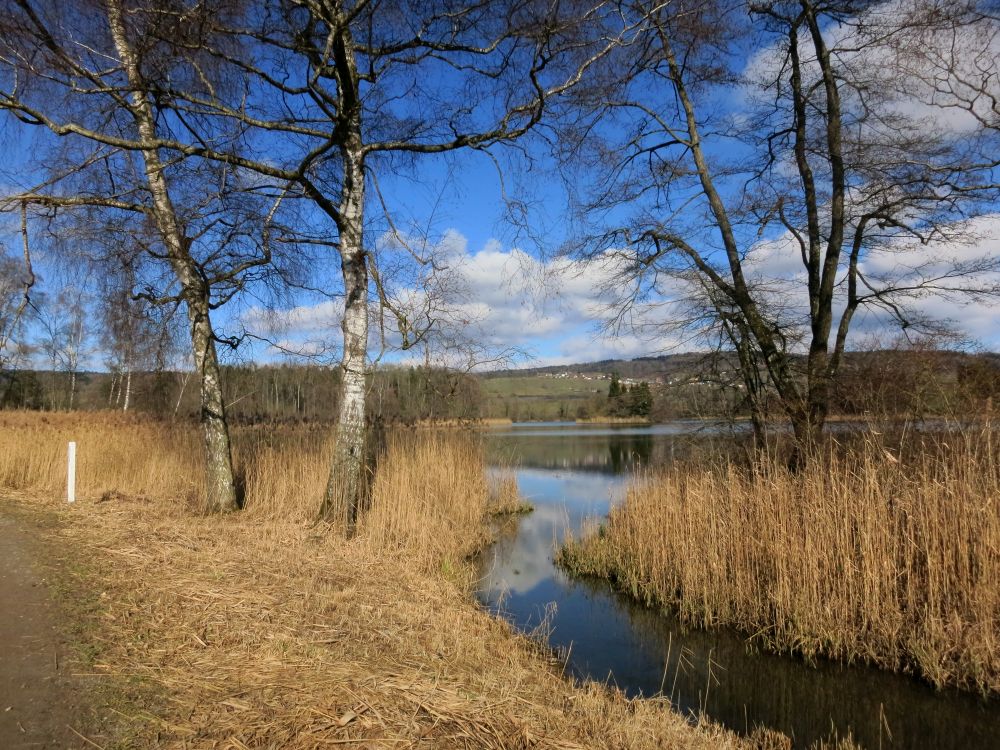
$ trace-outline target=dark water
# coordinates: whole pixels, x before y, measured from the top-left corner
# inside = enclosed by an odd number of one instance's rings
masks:
[[[712,718],[741,733],[763,724],[792,736],[798,748],[837,731],[842,737],[849,732],[865,748],[968,750],[1000,748],[1000,703],[953,692],[937,692],[917,680],[872,669],[822,662],[812,668],[798,659],[756,652],[739,633],[720,629],[704,631],[686,629],[673,617],[637,605],[599,581],[571,579],[551,562],[555,546],[567,530],[579,531],[586,519],[603,517],[624,488],[628,473],[639,466],[667,461],[693,450],[718,431],[701,423],[678,423],[647,428],[582,427],[575,425],[519,425],[490,434],[490,450],[495,461],[516,465],[520,492],[535,505],[535,511],[504,531],[498,543],[484,556],[480,599],[522,630],[545,633],[550,644],[568,655],[567,668],[577,676],[615,684],[631,695],[666,694],[683,713],[704,711]]]

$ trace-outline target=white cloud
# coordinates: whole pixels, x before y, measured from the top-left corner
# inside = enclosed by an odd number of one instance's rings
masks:
[[[991,20],[949,26],[928,0],[890,0],[872,6],[857,16],[829,26],[823,31],[830,51],[843,79],[855,82],[868,93],[866,107],[878,106],[882,112],[902,116],[912,129],[959,138],[977,130],[980,119],[996,119],[996,111],[992,107],[1000,93],[1000,34]],[[786,74],[783,49],[776,43],[758,51],[748,59],[743,71],[745,78],[764,87],[745,86],[738,95],[745,105],[772,105],[773,93],[766,83]],[[799,50],[805,77],[815,80],[820,76],[810,36],[801,33]],[[869,117],[865,126],[868,139],[882,139],[880,117]],[[861,108],[852,89],[841,87],[845,108]]]
[[[622,283],[620,260],[610,254],[589,264],[564,258],[544,260],[493,241],[471,253],[463,236],[451,230],[443,240],[452,280],[453,296],[437,306],[447,314],[440,331],[448,337],[478,344],[480,354],[517,348],[532,354],[531,366],[638,357],[660,352],[698,349],[705,344],[669,324],[681,309],[663,296],[638,305],[629,326],[604,334],[602,329],[609,319],[609,290]],[[951,258],[968,261],[985,256],[1000,258],[1000,213],[970,221],[967,229],[978,241],[892,247],[871,254],[862,262],[862,271],[872,278],[882,274],[911,279],[942,270]],[[772,304],[781,308],[784,321],[805,323],[808,311],[804,273],[797,245],[786,236],[759,242],[748,256],[749,279],[763,285]],[[256,309],[243,319],[248,324],[281,329],[280,347],[306,353],[335,350],[339,342],[340,301],[330,300],[271,313]],[[995,302],[990,298],[963,303],[945,296],[918,295],[899,299],[909,310],[939,319],[960,322],[964,332],[997,347]],[[884,315],[866,313],[858,315],[855,339],[873,332],[888,332]],[[425,291],[401,287],[400,293],[415,310],[425,303]],[[978,280],[1000,284],[1000,273],[980,276]],[[372,326],[372,350],[379,346],[377,327]],[[837,312],[843,309],[843,283],[838,290]],[[389,331],[390,345],[398,345],[398,336]],[[680,294],[679,284],[669,293]]]
[[[870,250],[859,264],[860,272],[878,288],[880,279],[892,279],[898,286],[915,288],[897,293],[890,298],[915,320],[921,317],[952,324],[959,332],[983,342],[993,348],[1000,346],[997,323],[997,301],[996,297],[970,295],[962,291],[971,287],[1000,289],[1000,212],[977,217],[963,224],[948,227],[956,238],[926,244],[900,239],[883,248]],[[773,308],[781,308],[783,321],[804,325],[808,319],[806,278],[798,246],[787,234],[778,238],[758,243],[747,257],[748,279],[768,288],[765,297]],[[852,341],[876,332],[888,340],[894,327],[885,314],[869,312],[854,322]],[[846,271],[842,270],[836,292],[835,313],[838,320],[846,302]],[[956,275],[953,270],[961,267],[985,269],[973,275]]]
[[[308,335],[326,335],[332,329],[339,329],[342,315],[342,303],[338,300],[325,300],[316,304],[300,306],[285,310],[256,307],[252,308],[243,315],[243,322],[249,329],[275,334],[294,332],[297,336]]]
[[[434,300],[426,289],[400,284],[392,291],[396,301],[415,318],[431,304],[449,338],[463,337],[496,350],[518,348],[539,355],[533,363],[610,356],[638,356],[649,351],[649,346],[634,335],[604,338],[593,333],[608,316],[608,287],[613,287],[619,274],[618,262],[609,257],[589,264],[562,258],[543,261],[517,248],[505,249],[495,240],[470,253],[464,236],[450,229],[435,247],[419,246],[407,237],[406,244],[413,252],[433,254],[445,280],[433,288]],[[280,310],[252,309],[241,317],[245,327],[272,339],[280,338],[279,347],[292,351],[317,350],[319,341],[338,342],[341,302],[336,299]],[[399,345],[399,335],[387,324],[387,335],[390,345]],[[372,327],[372,346],[378,347],[379,330],[377,324]],[[394,239],[385,236],[380,251],[390,250]]]

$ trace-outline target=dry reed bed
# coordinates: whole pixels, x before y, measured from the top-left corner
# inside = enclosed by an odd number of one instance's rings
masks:
[[[77,441],[77,494],[96,497],[104,494],[183,499],[192,512],[202,507],[204,461],[198,428],[187,422],[158,421],[119,413],[38,413],[18,411],[0,413],[0,487],[50,492],[65,491],[67,441]],[[245,511],[259,519],[312,520],[326,483],[332,436],[329,427],[320,424],[238,426],[232,429],[235,467],[245,489]]]
[[[776,458],[749,470],[730,463],[709,467],[678,466],[638,482],[602,526],[567,544],[560,554],[561,562],[575,572],[612,578],[620,588],[649,603],[677,609],[685,621],[698,625],[731,624],[757,637],[775,650],[869,662],[891,669],[917,673],[937,686],[952,685],[985,693],[1000,693],[1000,452],[994,432],[989,428],[904,445],[902,458],[886,449],[873,434],[849,451],[828,450],[799,475],[789,473]]]
[[[483,515],[490,505],[479,450],[460,436],[391,440],[373,489],[372,508],[355,539],[347,543],[327,528],[305,522],[305,509],[316,501],[314,474],[304,469],[306,458],[287,455],[287,443],[259,433],[250,436],[253,449],[240,448],[247,468],[248,511],[224,517],[199,517],[176,491],[189,492],[194,437],[173,435],[181,429],[111,418],[93,426],[67,416],[40,420],[23,415],[5,418],[0,438],[0,483],[19,487],[6,498],[56,517],[55,548],[90,568],[84,578],[101,592],[92,638],[102,645],[93,670],[112,679],[137,678],[156,688],[164,700],[139,712],[133,742],[139,746],[218,748],[432,747],[437,748],[689,748],[788,747],[787,739],[762,731],[752,743],[709,725],[693,728],[660,701],[633,701],[598,686],[573,687],[534,649],[476,607],[448,575],[483,538]],[[71,507],[60,501],[62,442],[70,436],[101,451],[81,447],[83,498]],[[27,471],[20,467],[33,453],[43,456]],[[314,446],[310,453],[321,475],[321,449]],[[301,438],[300,449],[321,440],[318,434]],[[272,491],[291,503],[284,513]]]

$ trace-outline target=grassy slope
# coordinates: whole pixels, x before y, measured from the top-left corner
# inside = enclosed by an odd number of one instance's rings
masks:
[[[589,401],[606,397],[609,381],[579,377],[547,377],[543,375],[513,375],[484,378],[480,381],[486,402],[485,412],[491,416],[510,416],[517,419],[538,420],[573,419],[579,407],[586,405]]]
[[[633,701],[597,685],[574,686],[561,677],[561,667],[473,604],[468,594],[465,556],[485,539],[483,517],[490,511],[480,455],[457,437],[395,441],[380,469],[371,510],[356,539],[345,543],[335,531],[310,523],[312,473],[324,474],[316,451],[295,462],[286,447],[251,440],[253,451],[241,447],[251,501],[246,511],[229,517],[199,517],[179,489],[197,493],[196,483],[174,474],[178,467],[196,468],[196,446],[182,428],[113,419],[94,423],[67,416],[46,422],[22,414],[0,430],[0,486],[7,485],[0,502],[13,503],[54,520],[45,533],[71,559],[86,561],[87,572],[68,577],[84,602],[100,602],[78,610],[87,624],[78,636],[91,655],[92,673],[116,684],[139,681],[132,694],[156,697],[124,709],[124,734],[149,747],[316,748],[339,744],[376,749],[424,744],[436,748],[697,748],[788,747],[785,738],[761,735],[752,743],[711,726],[693,727],[659,700]],[[72,507],[60,501],[60,459],[67,433],[82,442],[82,498]],[[297,454],[314,441],[287,436]]]
[[[529,398],[589,398],[595,395],[607,395],[608,381],[595,379],[588,380],[581,377],[548,377],[540,375],[528,375],[526,376],[509,376],[488,378],[481,381],[484,392],[489,396]]]

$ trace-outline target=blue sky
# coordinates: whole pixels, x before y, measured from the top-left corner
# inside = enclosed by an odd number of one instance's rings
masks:
[[[400,215],[411,215],[429,222],[430,236],[466,285],[455,303],[455,318],[469,321],[467,331],[498,349],[517,346],[526,356],[519,359],[521,365],[561,364],[704,349],[706,341],[669,332],[606,327],[612,313],[600,288],[617,277],[613,264],[583,263],[558,256],[567,205],[554,177],[544,192],[545,201],[535,209],[543,214],[548,231],[528,238],[522,228],[508,224],[495,171],[485,159],[472,157],[455,159],[454,179],[439,194],[438,188],[400,186],[392,194],[393,204],[401,207]],[[987,300],[966,304],[930,297],[917,303],[919,308],[938,319],[947,320],[987,348],[1000,350],[995,301]],[[281,322],[270,334],[292,349],[299,345],[306,351],[319,339],[328,339],[339,321],[337,302],[305,303],[278,316]],[[758,247],[755,272],[801,284],[801,265],[794,249],[774,238]],[[981,240],[968,245],[914,251],[907,261],[955,252],[973,254],[986,252],[1000,257],[1000,213],[980,217],[973,228]],[[876,340],[888,346],[897,334],[877,315],[860,312],[855,321],[855,345],[869,345]],[[386,361],[420,359],[421,354],[389,352]],[[647,322],[670,312],[669,308],[648,313]],[[254,323],[254,313],[242,314],[241,321]],[[452,178],[451,172],[436,171],[438,178]],[[373,349],[378,350],[377,337],[372,336]],[[434,203],[433,216],[426,208]]]
[[[504,160],[506,188],[516,197],[530,199],[524,225],[510,224],[497,172],[490,158],[472,151],[447,157],[419,157],[405,176],[380,174],[378,179],[397,227],[416,244],[426,243],[444,262],[448,282],[444,333],[452,339],[475,339],[493,351],[520,351],[525,365],[565,363],[693,350],[705,346],[705,342],[661,325],[678,312],[669,305],[675,289],[668,286],[636,313],[635,326],[606,330],[612,311],[605,289],[614,286],[621,269],[613,260],[588,264],[559,256],[559,249],[571,230],[566,195],[536,144],[526,147],[537,160],[532,169],[524,159]],[[314,294],[297,293],[274,314],[266,315],[252,296],[215,313],[220,333],[236,333],[245,327],[280,344],[285,349],[312,352],[322,345],[336,358],[339,317],[338,298],[324,299]],[[774,281],[785,302],[802,307],[802,271],[795,250],[780,233],[770,232],[762,236],[753,251],[752,273]],[[963,304],[928,296],[913,303],[929,315],[946,320],[989,349],[1000,350],[1000,334],[993,300]],[[900,270],[949,255],[971,256],[981,252],[1000,258],[1000,209],[974,221],[975,243],[912,248],[902,261],[886,257],[873,259],[872,270]],[[31,140],[9,125],[0,129],[5,159],[3,192],[29,183],[33,173]],[[863,346],[874,335],[885,345],[894,337],[879,316],[859,314],[852,343]],[[59,285],[76,281],[58,272],[58,257],[36,246],[36,263],[45,288],[53,294]],[[389,258],[393,253],[387,225],[378,219],[379,205],[369,189],[369,241]],[[314,282],[336,292],[339,261],[329,249],[326,261],[317,267]],[[19,251],[16,216],[0,215],[0,239],[9,254]],[[259,341],[242,350],[236,358],[278,362],[282,354]],[[917,113],[961,134],[966,125],[939,110]],[[418,303],[422,298],[412,278],[403,277],[395,286],[401,297]],[[423,355],[390,350],[384,353],[384,361],[420,359]],[[748,68],[767,67],[767,50],[750,59]],[[374,355],[380,353],[379,337],[374,329],[371,342]],[[714,151],[719,158],[730,154],[725,144]],[[98,367],[101,359],[95,352],[91,361]]]
[[[567,202],[558,178],[548,171],[539,151],[528,145],[528,152],[540,159],[536,170],[528,172],[516,166],[506,173],[507,188],[519,197],[526,190],[532,205],[524,227],[507,223],[497,174],[489,160],[477,153],[457,154],[446,162],[436,158],[419,159],[411,180],[379,178],[399,227],[406,231],[409,218],[447,258],[459,281],[460,291],[452,301],[452,318],[466,322],[467,334],[500,349],[515,346],[532,356],[528,364],[550,364],[691,350],[707,346],[705,341],[662,325],[680,312],[670,301],[684,290],[668,284],[636,311],[635,326],[606,330],[613,312],[602,289],[614,285],[621,268],[613,262],[587,264],[559,257],[558,252],[570,230]],[[865,261],[865,271],[913,279],[918,268],[939,268],[947,258],[1000,257],[1000,207],[995,207],[966,227],[975,240],[903,247],[899,242]],[[806,308],[803,273],[797,250],[786,235],[772,227],[758,238],[742,238],[752,248],[749,273],[768,281],[774,297],[800,315]],[[967,302],[930,295],[909,300],[909,310],[950,323],[957,332],[990,349],[1000,348],[994,300],[982,299]],[[290,347],[301,346],[307,350],[336,328],[336,305],[312,305],[306,300],[278,318],[284,323],[274,334]],[[932,130],[940,128],[960,140],[970,132],[970,120],[958,111],[914,104],[906,114]],[[852,346],[890,345],[897,337],[883,315],[861,311],[854,320]],[[732,89],[708,94],[708,104],[726,117],[737,116],[748,102],[745,91]],[[764,47],[740,63],[748,74],[763,73],[776,60],[772,50]],[[722,140],[720,145],[709,145],[709,156],[722,160],[737,155],[731,141]],[[871,59],[849,59],[847,63],[875,68]],[[645,93],[661,107],[672,98]],[[831,38],[843,38],[849,31],[833,27]],[[890,17],[898,0],[883,5]],[[409,354],[389,353],[387,359],[405,359]],[[375,242],[384,228],[372,227]]]

